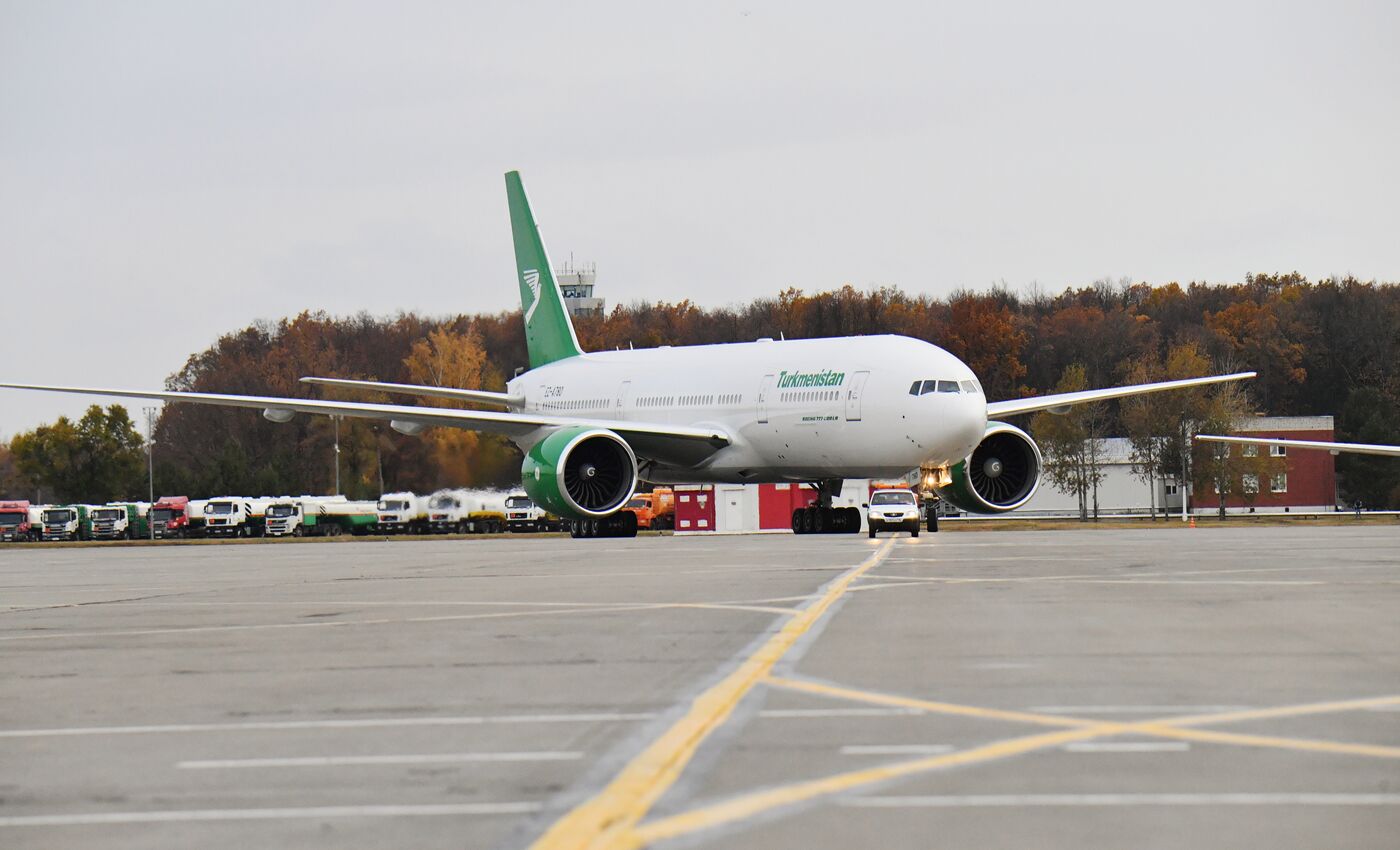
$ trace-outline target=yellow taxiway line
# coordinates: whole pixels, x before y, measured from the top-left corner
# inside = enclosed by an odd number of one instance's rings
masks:
[[[664,792],[673,785],[702,742],[728,718],[739,701],[766,677],[775,664],[846,594],[852,583],[878,565],[888,554],[895,543],[892,537],[859,565],[832,581],[814,602],[799,611],[732,672],[695,698],[686,714],[635,757],[600,792],[559,819],[531,846],[536,850],[582,850],[586,848],[628,848],[638,846],[640,840],[635,827]]]
[[[897,762],[762,790],[642,824],[633,831],[634,843],[619,846],[636,847],[750,818],[776,809],[920,773],[986,762],[1095,738],[1130,734],[1236,745],[1400,759],[1400,747],[1242,734],[1197,728],[1202,725],[1367,709],[1400,704],[1400,695],[1164,718],[1132,723],[1109,722],[930,701],[787,678],[769,677],[764,682],[773,687],[871,704],[918,709],[934,713],[1073,728],[1062,731],[1001,740],[953,753]]]

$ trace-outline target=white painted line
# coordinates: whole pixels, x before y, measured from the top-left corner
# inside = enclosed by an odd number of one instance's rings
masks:
[[[759,711],[759,716],[763,718],[817,718],[840,717],[868,717],[921,715],[926,712],[916,709],[888,708],[847,708],[843,709],[771,709]]]
[[[923,755],[947,753],[954,750],[954,746],[941,744],[910,744],[906,745],[847,745],[841,747],[840,752],[844,755]]]
[[[85,735],[150,734],[205,732],[230,732],[320,729],[343,729],[500,724],[624,722],[654,719],[658,715],[650,712],[632,713],[593,713],[542,715],[458,716],[404,718],[333,719],[294,721],[252,721],[248,722],[125,726],[0,730],[0,738],[23,738]]]
[[[1009,807],[1140,806],[1229,806],[1233,805],[1384,806],[1400,805],[1400,794],[1330,793],[1206,793],[1150,794],[1077,794],[901,796],[855,798],[841,801],[844,806],[880,808]]]
[[[495,803],[416,805],[340,806],[329,807],[155,811],[137,812],[112,812],[0,817],[0,827],[93,825],[205,821],[295,819],[468,815],[493,815],[533,813],[543,808],[539,802],[505,802]]]
[[[1062,749],[1069,752],[1092,753],[1130,753],[1153,752],[1182,752],[1190,750],[1190,744],[1186,742],[1073,742],[1065,745]]]
[[[348,766],[501,762],[529,762],[578,760],[584,756],[582,752],[539,751],[531,752],[465,753],[303,757],[185,761],[177,763],[177,768],[188,769]]]
[[[1253,706],[1235,705],[1099,705],[1071,706],[1036,706],[1026,709],[1032,712],[1047,714],[1079,715],[1084,714],[1160,714],[1164,715],[1231,712],[1251,709]]]

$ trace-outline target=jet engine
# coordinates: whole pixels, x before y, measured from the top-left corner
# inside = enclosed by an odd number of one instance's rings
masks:
[[[636,455],[622,438],[610,430],[576,426],[559,429],[531,447],[526,454],[522,467],[522,486],[534,501],[556,515],[573,519],[600,518],[614,513],[632,497],[638,478]]]
[[[989,422],[984,437],[969,457],[951,467],[951,483],[936,489],[939,497],[967,512],[989,514],[1007,512],[1020,507],[1030,500],[1037,488],[1043,463],[1038,447],[1031,437],[1019,428],[1000,422]]]

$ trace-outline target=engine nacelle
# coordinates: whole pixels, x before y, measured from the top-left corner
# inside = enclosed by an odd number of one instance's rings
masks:
[[[1040,451],[1031,437],[1019,428],[1000,422],[989,422],[983,439],[969,457],[951,467],[951,483],[936,490],[940,497],[966,512],[989,514],[1011,511],[1027,503],[1036,492],[1043,463]]]
[[[573,519],[604,517],[614,513],[632,497],[638,478],[636,457],[629,445],[614,432],[604,429],[575,426],[560,429],[534,445],[526,453],[522,468],[522,483],[525,490],[535,502],[556,515]]]

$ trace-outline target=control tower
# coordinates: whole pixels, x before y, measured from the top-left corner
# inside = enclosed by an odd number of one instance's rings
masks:
[[[571,316],[602,316],[605,308],[604,299],[594,297],[593,293],[596,277],[596,263],[575,265],[571,260],[555,270],[555,277],[561,291],[565,305]]]

